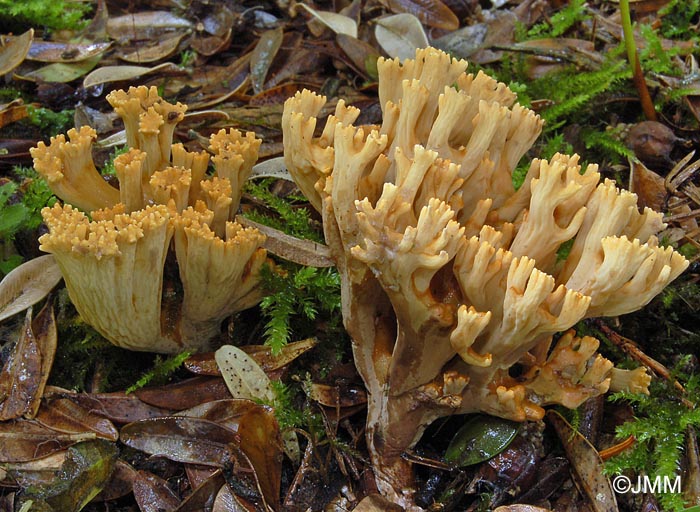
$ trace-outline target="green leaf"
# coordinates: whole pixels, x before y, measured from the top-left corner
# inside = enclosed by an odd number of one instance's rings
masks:
[[[487,415],[476,415],[469,418],[454,436],[445,453],[445,460],[459,467],[463,467],[479,463],[488,460],[503,451],[513,440],[519,429],[519,423]]]

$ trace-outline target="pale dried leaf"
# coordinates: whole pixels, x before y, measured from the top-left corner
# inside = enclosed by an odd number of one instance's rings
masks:
[[[287,260],[306,266],[319,267],[330,267],[336,265],[331,258],[331,253],[327,246],[316,242],[296,238],[281,231],[255,222],[242,217],[237,217],[237,222],[246,227],[254,227],[267,236],[263,246],[269,252]]]
[[[133,80],[139,77],[156,73],[165,74],[180,74],[184,72],[176,65],[169,62],[152,67],[137,66],[133,65],[115,66],[104,66],[97,69],[85,77],[83,81],[83,87],[87,89],[94,86],[112,82],[125,81]]]
[[[254,359],[239,348],[231,345],[225,345],[216,351],[215,358],[230,392],[234,398],[246,398],[252,400],[260,400],[271,401],[275,398],[270,379]]]
[[[107,29],[109,36],[115,39],[134,37],[143,38],[148,36],[150,31],[157,30],[188,29],[193,27],[192,22],[184,18],[179,17],[168,11],[145,11],[141,12],[132,13],[120,16],[110,17],[107,23]]]
[[[24,310],[46,297],[51,290],[58,284],[62,277],[60,270],[52,255],[45,255],[31,260],[19,266],[6,275],[0,283],[0,321]]]
[[[354,37],[358,37],[358,31],[357,24],[353,19],[338,13],[323,11],[318,11],[304,4],[300,3],[298,5],[303,8],[327,27],[337,34],[345,34]]]
[[[30,29],[21,35],[5,41],[0,47],[0,75],[4,75],[10,72],[22,63],[26,57],[32,43],[34,30]]]
[[[282,28],[278,27],[277,29],[265,31],[260,37],[254,49],[250,60],[251,82],[255,95],[263,91],[266,77],[274,59],[278,52],[284,36]]]
[[[176,35],[157,41],[157,44],[152,44],[144,45],[119,55],[119,58],[128,62],[140,64],[153,62],[164,59],[173,55],[176,51],[185,34],[174,34]]]
[[[40,41],[33,41],[27,55],[27,59],[46,63],[57,62],[66,63],[77,62],[100,55],[111,47],[112,43],[108,42],[81,44],[66,42]]]
[[[377,41],[385,52],[392,58],[407,59],[415,57],[415,52],[417,48],[424,48],[429,45],[427,36],[422,25],[416,16],[406,13],[402,13],[379,19],[375,28],[375,36]]]
[[[231,345],[225,345],[215,352],[215,358],[231,395],[235,398],[246,398],[252,400],[262,400],[269,403],[273,401],[275,396],[270,379],[254,359],[239,348]],[[292,430],[283,433],[282,437],[285,453],[295,462],[300,459],[300,451],[297,436]]]
[[[293,181],[293,179],[289,173],[284,162],[284,157],[276,157],[264,161],[254,165],[251,175],[248,179],[270,177],[287,180],[288,181]]]

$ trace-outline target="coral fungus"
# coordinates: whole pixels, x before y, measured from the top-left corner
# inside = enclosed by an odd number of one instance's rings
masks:
[[[31,150],[36,170],[45,177],[54,193],[67,203],[42,211],[50,232],[40,238],[42,250],[53,253],[61,269],[69,294],[81,316],[107,339],[123,348],[166,353],[177,352],[187,348],[204,349],[218,332],[223,318],[255,304],[260,298],[258,272],[265,261],[264,236],[259,231],[231,222],[240,202],[241,187],[252,171],[261,141],[252,133],[222,130],[211,137],[210,148],[216,175],[206,177],[210,154],[189,152],[180,144],[171,144],[176,124],[183,119],[186,107],[180,103],[173,105],[160,98],[155,88],[140,87],[111,93],[106,97],[124,121],[129,150],[116,158],[114,164],[120,186],[118,190],[107,183],[96,169],[90,154],[96,131],[88,127],[69,131],[69,142],[61,135]],[[177,290],[164,292],[164,270],[172,242],[180,281],[167,287]],[[90,213],[91,220],[77,208]]]
[[[314,132],[325,98],[305,90],[286,101],[283,119],[285,163],[300,187],[323,216],[325,237],[341,273],[344,323],[352,337],[355,363],[369,391],[367,439],[378,486],[384,495],[408,508],[413,508],[411,466],[401,455],[417,443],[426,426],[439,417],[480,411],[517,421],[542,419],[545,404],[576,405],[611,388],[644,391],[650,379],[644,371],[615,370],[597,351],[598,341],[590,336],[578,337],[569,329],[585,317],[622,314],[641,308],[687,267],[687,260],[670,248],[659,247],[655,235],[664,227],[660,213],[637,209],[636,196],[601,178],[594,164],[582,169],[577,156],[555,155],[550,161],[533,160],[522,187],[515,189],[511,173],[540,133],[542,122],[535,113],[517,104],[511,90],[482,73],[466,74],[467,63],[432,48],[417,51],[415,60],[378,60],[380,104],[384,115],[381,126],[353,127],[360,112],[341,101],[318,137]],[[559,249],[566,243],[572,244],[568,257],[561,259]],[[509,371],[518,364],[518,375]]]

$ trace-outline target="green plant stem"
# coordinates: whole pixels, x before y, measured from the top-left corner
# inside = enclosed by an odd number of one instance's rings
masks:
[[[629,0],[621,0],[619,2],[625,47],[626,47],[629,62],[633,72],[633,81],[638,91],[643,112],[647,120],[657,121],[656,112],[638,59],[631,18]]]

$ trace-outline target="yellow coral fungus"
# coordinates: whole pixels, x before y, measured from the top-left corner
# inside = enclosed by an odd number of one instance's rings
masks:
[[[95,168],[90,152],[96,133],[89,127],[69,131],[69,142],[62,136],[55,137],[48,146],[41,143],[32,152],[36,168],[49,182],[54,192],[67,203],[42,211],[50,232],[41,238],[41,249],[54,254],[62,271],[70,295],[82,317],[110,341],[124,348],[169,353],[189,348],[202,349],[209,347],[227,316],[253,305],[261,298],[258,273],[267,256],[261,246],[265,237],[255,229],[245,229],[231,221],[240,198],[240,190],[255,161],[260,141],[252,132],[242,136],[237,130],[222,131],[211,139],[217,148],[215,159],[222,171],[235,176],[235,188],[227,178],[206,176],[209,154],[189,152],[180,144],[172,144],[174,129],[187,108],[180,104],[172,105],[159,97],[155,88],[138,87],[110,93],[107,98],[124,121],[130,150],[115,159],[115,168],[120,184],[119,190],[107,184]],[[175,238],[174,249],[178,269],[181,284],[167,288],[182,289],[180,296],[165,292],[164,271],[173,233]],[[91,212],[93,221],[72,206]]]
[[[533,112],[515,103],[515,95],[505,86],[483,74],[466,74],[467,63],[432,48],[418,50],[413,61],[378,59],[379,97],[384,119],[379,127],[353,127],[358,111],[339,103],[320,136],[315,136],[317,119],[326,99],[305,90],[286,101],[283,119],[285,162],[298,185],[322,215],[327,243],[342,275],[344,324],[352,337],[355,363],[369,391],[367,440],[378,487],[385,496],[414,511],[411,464],[401,455],[416,444],[427,425],[439,417],[462,413],[484,412],[519,421],[542,418],[544,405],[555,403],[573,407],[612,388],[644,391],[648,382],[642,369],[627,374],[596,353],[599,341],[569,332],[556,339],[556,335],[589,316],[622,314],[640,308],[686,268],[688,262],[671,248],[659,248],[655,236],[663,227],[661,215],[648,209],[639,213],[634,195],[601,178],[594,164],[581,171],[577,156],[556,155],[549,161],[533,160],[521,189],[514,189],[512,171],[539,134],[543,121]],[[573,244],[566,261],[559,261],[557,253],[564,242]],[[522,370],[517,380],[509,371],[516,363]]]

